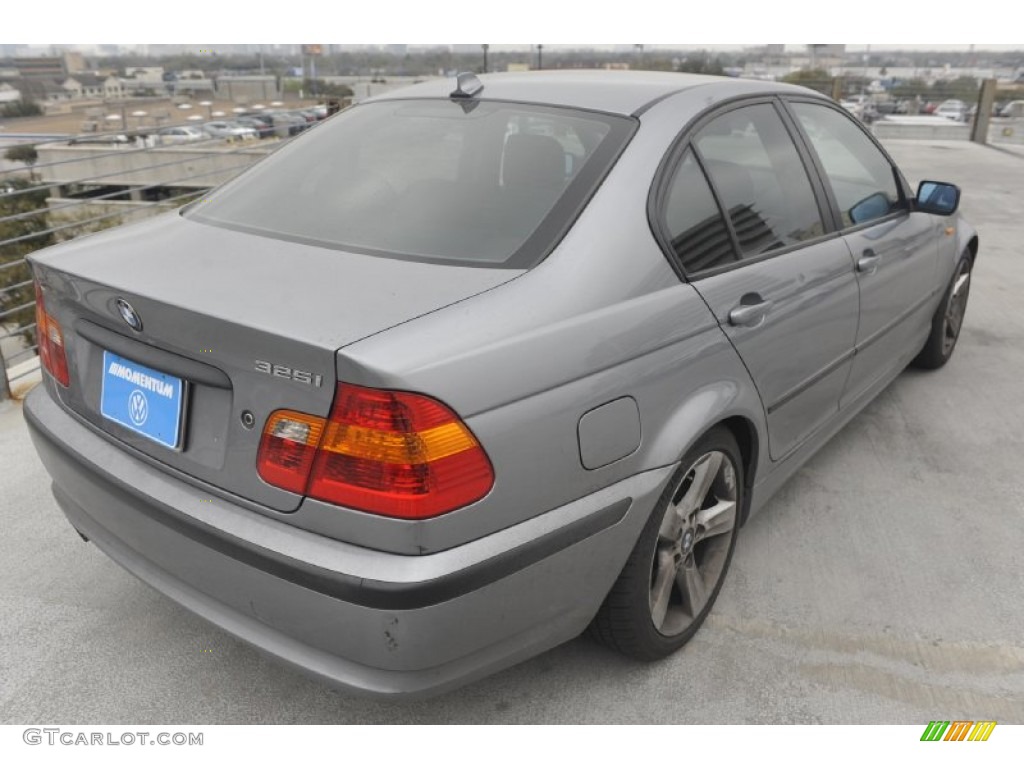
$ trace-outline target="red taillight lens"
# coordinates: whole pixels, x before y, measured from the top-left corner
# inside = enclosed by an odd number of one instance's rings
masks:
[[[37,338],[38,348],[43,367],[64,387],[68,387],[70,382],[63,336],[59,323],[46,312],[43,294],[40,286],[37,281],[35,285]]]
[[[324,419],[288,410],[279,410],[271,414],[264,428],[257,459],[258,474],[268,483],[296,493],[304,493],[311,468],[323,430]]]
[[[267,481],[296,492],[303,466],[308,470],[307,459],[313,463],[305,491],[310,497],[368,512],[407,519],[423,519],[449,512],[483,498],[493,485],[494,474],[488,457],[468,428],[450,408],[429,397],[413,393],[379,390],[342,384],[338,388],[331,415],[318,438],[320,447],[314,452],[301,440],[275,447],[270,441],[277,414],[286,413],[290,419],[320,420],[291,412],[276,412],[267,422],[260,450],[260,475]],[[290,458],[268,459],[273,449]],[[279,467],[287,463],[290,470],[266,470],[267,466]]]

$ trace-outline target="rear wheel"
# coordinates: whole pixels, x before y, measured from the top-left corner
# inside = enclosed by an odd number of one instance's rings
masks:
[[[744,488],[739,449],[731,432],[719,426],[707,434],[687,453],[645,527],[620,576],[591,625],[591,634],[603,643],[623,653],[645,661],[663,658],[681,647],[696,633],[712,606],[722,586],[735,545]]]
[[[960,260],[945,294],[932,320],[931,332],[922,350],[912,362],[915,367],[927,369],[936,369],[942,367],[951,357],[961,330],[969,295],[972,263],[969,253],[964,253]]]

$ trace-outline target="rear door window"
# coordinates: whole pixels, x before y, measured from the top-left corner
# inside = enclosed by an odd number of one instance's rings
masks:
[[[677,169],[669,187],[664,212],[664,223],[672,248],[685,272],[690,275],[730,264],[736,260],[734,248],[726,223],[704,176],[691,151],[687,151]]]
[[[819,237],[825,233],[822,218],[808,175],[792,140],[775,108],[768,104],[758,104],[730,111],[714,119],[698,133],[693,142],[739,240],[742,258],[754,258],[770,252]]]

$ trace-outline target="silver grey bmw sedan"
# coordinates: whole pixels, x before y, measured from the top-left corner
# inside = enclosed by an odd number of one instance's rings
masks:
[[[549,72],[436,79],[350,107],[181,211],[38,252],[33,257],[44,384],[29,396],[24,413],[58,503],[74,528],[127,570],[220,628],[343,689],[385,697],[439,693],[539,653],[584,632],[642,661],[664,657],[686,644],[708,614],[724,581],[740,528],[800,466],[910,363],[938,369],[954,352],[967,301],[979,237],[958,214],[959,189],[927,180],[914,191],[871,133],[835,103],[801,87],[735,79],[628,72]]]

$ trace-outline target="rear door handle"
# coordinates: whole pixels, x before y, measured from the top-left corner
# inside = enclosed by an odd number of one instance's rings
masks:
[[[750,327],[760,324],[765,318],[773,305],[772,301],[763,299],[755,294],[742,297],[741,304],[733,308],[728,315],[728,320],[731,325]],[[759,300],[758,303],[747,303],[750,299]]]
[[[875,270],[881,258],[872,249],[866,249],[858,260],[856,265],[859,272],[871,273]]]

